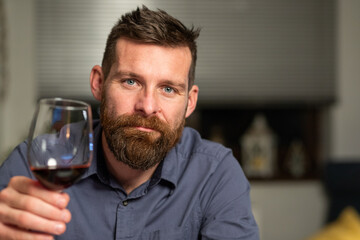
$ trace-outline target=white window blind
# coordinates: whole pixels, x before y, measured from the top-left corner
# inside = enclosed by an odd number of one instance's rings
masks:
[[[233,104],[278,102],[283,103],[325,103],[333,101],[335,97],[335,63],[334,59],[335,19],[335,4],[333,0],[207,0],[183,0],[179,1],[157,0],[136,1],[132,0],[63,0],[59,1],[37,0],[36,8],[37,14],[37,46],[38,86],[40,97],[51,96],[60,96],[92,100],[89,84],[89,74],[92,66],[101,62],[107,36],[112,26],[122,14],[143,4],[152,9],[161,8],[183,21],[188,26],[202,27],[202,31],[198,43],[198,60],[195,83],[200,86],[200,104]]]

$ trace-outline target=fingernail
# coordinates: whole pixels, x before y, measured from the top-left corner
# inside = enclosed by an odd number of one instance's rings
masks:
[[[57,206],[62,207],[64,207],[66,203],[66,201],[63,197],[59,197],[61,198],[58,198],[57,202]]]
[[[64,232],[65,228],[65,225],[63,224],[56,224],[55,226],[55,230],[56,234],[60,234]]]
[[[67,211],[63,211],[61,215],[61,217],[64,222],[69,222],[69,213]]]

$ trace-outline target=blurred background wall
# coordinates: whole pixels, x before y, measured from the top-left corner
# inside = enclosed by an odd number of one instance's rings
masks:
[[[26,137],[28,128],[33,114],[36,98],[35,45],[35,30],[34,1],[23,1],[19,0],[11,1],[2,1],[3,14],[4,16],[2,19],[6,34],[5,49],[5,57],[6,61],[3,66],[5,78],[1,80],[2,95],[0,99],[0,150],[2,160],[16,144],[16,142],[22,141]]]
[[[2,89],[0,99],[0,162],[4,159],[12,148],[26,137],[37,97],[36,77],[35,24],[35,0],[2,0],[2,11],[5,17],[0,19],[4,24],[6,32],[5,53],[6,63],[3,67],[5,74],[0,85]],[[338,0],[337,5],[336,81],[337,101],[327,110],[324,125],[320,126],[324,129],[323,141],[327,142],[328,158],[337,161],[347,161],[347,159],[360,159],[360,93],[360,46],[360,0]],[[262,240],[292,240],[303,239],[320,229],[324,222],[327,201],[320,181],[315,180],[307,181],[258,181],[252,182],[252,198],[254,213],[260,225]]]

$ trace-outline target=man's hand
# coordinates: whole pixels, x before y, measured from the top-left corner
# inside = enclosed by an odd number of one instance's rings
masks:
[[[68,194],[47,190],[36,181],[20,176],[16,176],[11,179],[7,187],[0,192],[0,239],[53,239],[52,235],[59,235],[65,232],[66,228],[66,224],[71,220],[71,214],[66,208],[67,205],[70,199]]]

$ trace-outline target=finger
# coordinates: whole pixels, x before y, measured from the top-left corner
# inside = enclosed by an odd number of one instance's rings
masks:
[[[42,200],[35,197],[23,194],[20,193],[11,188],[8,188],[3,190],[0,194],[0,201],[5,203],[9,206],[20,210],[27,211],[39,216],[52,220],[59,221],[63,221],[67,223],[71,220],[71,214],[69,210],[65,209],[60,209],[52,205],[47,203]],[[13,200],[16,199],[16,201]]]
[[[22,229],[26,229],[39,232],[43,232],[55,235],[59,235],[65,232],[66,226],[64,222],[52,221],[38,216],[31,213],[12,208],[0,202],[0,222],[4,223],[8,225],[13,225],[18,227]]]
[[[68,194],[49,190],[45,188],[38,182],[29,178],[21,176],[16,176],[18,177],[13,177],[10,181],[8,186],[13,188],[20,192],[21,193],[31,195],[41,199],[42,200],[57,207],[62,209],[66,207],[70,199],[68,195]]]
[[[17,228],[14,226],[7,225],[0,223],[0,239],[6,240],[7,239],[12,239],[31,240],[52,240],[54,239],[52,235],[28,231]]]

